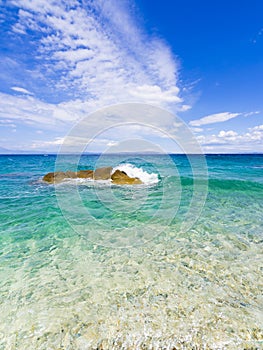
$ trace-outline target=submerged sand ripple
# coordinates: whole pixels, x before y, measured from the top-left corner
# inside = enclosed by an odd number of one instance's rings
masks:
[[[15,271],[10,267],[10,275],[5,274],[1,276],[2,284],[1,316],[5,322],[0,323],[0,348],[13,349],[192,349],[260,349],[263,343],[263,299],[262,295],[263,285],[262,263],[263,243],[260,237],[246,238],[219,233],[205,236],[197,230],[188,235],[178,234],[174,228],[145,246],[119,250],[92,246],[82,237],[77,242],[74,236],[59,240],[42,249],[35,246],[33,241],[28,241],[25,251],[27,259],[23,255]],[[18,261],[18,256],[14,255],[10,260]]]

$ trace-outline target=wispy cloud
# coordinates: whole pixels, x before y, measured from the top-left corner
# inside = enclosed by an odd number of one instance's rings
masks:
[[[98,100],[101,106],[126,101],[140,101],[153,103],[164,106],[177,105],[182,101],[178,84],[178,70],[175,58],[169,47],[160,39],[147,36],[139,26],[130,9],[128,2],[113,0],[93,1],[89,0],[82,2],[74,0],[66,2],[62,1],[47,1],[13,0],[12,4],[18,8],[18,21],[11,27],[15,33],[22,36],[37,37],[34,54],[38,59],[41,65],[39,69],[40,73],[45,75],[49,85],[59,91],[63,91],[72,99],[89,100],[93,106]]]
[[[258,114],[261,112],[259,111],[253,111],[251,112],[245,113],[243,114],[246,118],[247,117]]]
[[[26,89],[25,89],[21,87],[14,86],[10,88],[12,89],[11,90],[24,94],[29,95],[33,95],[33,93],[32,93]]]
[[[2,127],[15,128],[16,128],[16,126],[13,122],[13,120],[7,119],[0,119],[0,125],[1,129]]]
[[[199,133],[203,131],[203,128],[195,127],[191,127],[192,132],[195,133]]]
[[[14,96],[2,93],[0,93],[1,108],[0,113],[0,118],[3,120],[9,120],[13,122],[18,121],[26,125],[38,128],[41,126],[42,128],[56,130],[56,129],[65,130],[65,125],[77,121],[81,117],[80,112],[75,110],[74,103],[70,104],[69,103],[49,104],[31,96]]]
[[[204,117],[200,119],[194,120],[189,123],[191,126],[195,126],[198,127],[204,125],[215,123],[223,122],[241,115],[241,113],[236,113],[224,112],[222,113],[212,114]]]
[[[203,125],[205,125],[224,122],[237,117],[240,116],[248,117],[254,115],[258,114],[261,112],[259,111],[251,111],[253,112],[241,113],[237,113],[225,112],[213,114],[203,117],[199,119],[190,121],[189,125],[193,127],[199,127]],[[193,128],[193,131],[198,131],[198,128],[196,129]],[[200,128],[199,131],[203,131]]]
[[[20,122],[32,128],[39,129],[39,128],[56,131],[60,131],[61,133],[69,131],[69,127],[73,124],[88,116],[91,110],[98,109],[100,101],[86,101],[74,100],[55,104],[44,102],[33,96],[26,95],[16,96],[0,93],[0,99],[1,103],[0,116],[1,120],[8,120],[13,122]],[[172,114],[166,115],[166,117],[161,117],[155,114],[145,116],[141,115],[141,122],[157,125],[167,132],[171,132],[177,128]],[[99,119],[95,120],[88,118],[86,124],[85,124],[88,129],[95,125],[104,129],[104,121]],[[125,113],[117,116],[111,116],[112,121],[119,123],[131,122],[130,118],[127,120]],[[128,107],[124,104],[124,112]]]

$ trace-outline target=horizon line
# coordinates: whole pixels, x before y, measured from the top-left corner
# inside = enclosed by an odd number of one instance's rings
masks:
[[[224,153],[220,152],[202,153],[176,153],[170,152],[172,153],[150,152],[121,152],[117,153],[117,152],[112,153],[94,152],[84,152],[80,154],[83,155],[103,155],[101,154],[113,156],[114,155],[124,154],[137,155],[191,155],[263,155],[263,152],[236,152]],[[27,151],[21,151],[21,154],[20,152],[14,153],[0,153],[0,156],[17,156],[21,155],[28,156],[50,156],[67,155],[71,156],[76,155],[81,155],[78,153],[67,153],[45,152],[41,152],[31,153]]]

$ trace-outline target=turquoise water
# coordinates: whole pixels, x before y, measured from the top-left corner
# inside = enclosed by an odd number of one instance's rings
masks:
[[[208,179],[197,156],[189,160],[185,156],[175,155],[170,157],[157,155],[119,157],[115,155],[103,157],[83,155],[77,168],[83,169],[106,165],[130,164],[148,174],[155,174],[159,181],[137,186],[112,186],[109,182],[73,181],[53,186],[41,182],[44,173],[54,171],[56,156],[7,155],[0,157],[0,318],[0,349],[259,349],[263,348],[263,232],[262,212],[263,204],[263,155],[207,155]],[[66,170],[75,169],[73,156],[65,156],[61,166]],[[193,161],[197,166],[194,175],[191,166]]]

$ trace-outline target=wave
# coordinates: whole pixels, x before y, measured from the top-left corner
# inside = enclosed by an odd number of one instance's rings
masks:
[[[128,176],[133,178],[136,177],[140,179],[144,184],[149,185],[155,184],[158,183],[159,179],[158,178],[158,174],[154,173],[149,173],[145,171],[141,168],[139,168],[129,163],[125,163],[127,164],[121,164],[112,169],[112,173],[113,173],[117,170],[119,170],[125,172]]]

